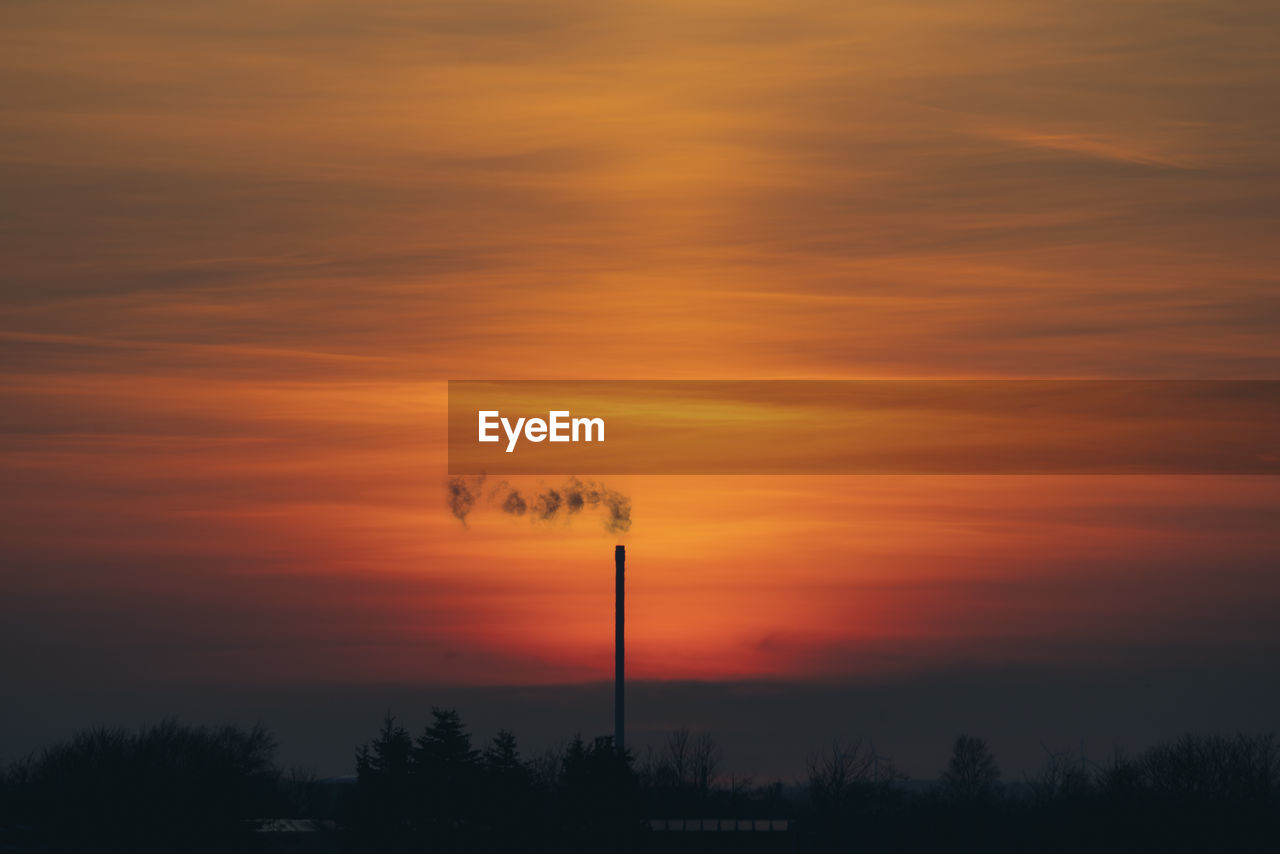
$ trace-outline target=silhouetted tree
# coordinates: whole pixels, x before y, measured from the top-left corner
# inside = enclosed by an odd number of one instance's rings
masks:
[[[525,776],[526,770],[520,759],[516,738],[509,730],[499,730],[483,753],[483,763],[486,770],[497,775],[513,775]]]
[[[411,764],[413,743],[408,731],[397,724],[394,716],[389,714],[384,719],[383,726],[377,737],[372,742],[360,746],[357,751],[357,770],[359,775],[371,779],[387,778],[392,779],[408,779]]]
[[[878,753],[872,744],[859,740],[846,744],[834,740],[828,752],[809,757],[808,766],[808,789],[811,800],[819,810],[829,810],[840,813],[847,812],[849,806],[861,796],[886,787],[899,778],[891,759]]]
[[[1146,816],[1148,826],[1162,828],[1165,834],[1159,841],[1167,850],[1274,850],[1275,839],[1280,838],[1280,751],[1273,735],[1210,736],[1187,734],[1177,741],[1155,746],[1139,756],[1133,765],[1141,787],[1137,805]]]
[[[688,728],[681,728],[668,734],[666,741],[666,753],[658,776],[673,788],[681,788],[688,785],[692,763],[692,734]]]
[[[715,784],[723,754],[713,737],[708,733],[693,734],[687,727],[670,732],[667,738],[665,754],[650,771],[656,784],[665,788],[680,790],[705,798]]]
[[[1176,742],[1155,747],[1142,755],[1139,765],[1146,784],[1157,794],[1175,801],[1213,802],[1223,804],[1266,803],[1280,792],[1280,748],[1273,735],[1253,736],[1239,734],[1233,737],[1187,734]]]
[[[1046,751],[1048,755],[1045,766],[1036,774],[1027,778],[1027,788],[1033,800],[1041,804],[1060,803],[1064,801],[1077,801],[1092,795],[1094,791],[1094,775],[1082,753]]]
[[[692,787],[701,795],[705,797],[716,784],[723,753],[710,734],[704,732],[697,735],[694,741],[692,755]]]
[[[637,778],[631,767],[630,756],[619,756],[611,737],[599,737],[589,744],[577,735],[564,752],[559,791],[563,840],[574,851],[626,850],[635,845],[641,818],[636,811]]]
[[[414,743],[412,752],[418,814],[421,818],[426,839],[436,848],[447,851],[459,850],[465,846],[466,838],[480,810],[479,795],[479,752],[473,749],[470,736],[456,710],[432,708],[432,721]]]
[[[76,734],[69,742],[54,745],[9,772],[5,807],[20,816],[32,849],[52,851],[234,851],[253,839],[252,819],[269,816],[281,805],[275,784],[279,775],[272,763],[276,743],[263,727],[192,727],[168,720],[132,734],[120,729],[96,729]]]
[[[855,816],[868,811],[888,796],[891,786],[899,777],[890,759],[878,753],[872,744],[859,740],[846,744],[833,740],[829,751],[811,756],[808,761],[808,781],[807,790],[815,824],[811,829],[821,844],[836,850],[843,849],[854,830]]]
[[[521,760],[516,739],[510,731],[500,730],[484,750],[481,758],[484,780],[484,824],[489,837],[485,842],[495,850],[515,850],[528,847],[529,836],[540,829],[540,819],[533,776],[528,766]]]
[[[949,798],[956,801],[970,803],[993,800],[999,792],[1000,770],[986,740],[961,734],[955,741],[952,756],[941,778],[943,792]]]
[[[834,744],[809,760],[807,800],[781,784],[758,788],[733,777],[717,786],[718,749],[710,737],[677,730],[639,776],[609,738],[574,741],[525,761],[513,734],[503,729],[479,752],[456,712],[437,708],[417,740],[389,714],[372,740],[356,749],[357,783],[338,787],[301,774],[283,782],[271,762],[274,746],[265,729],[188,728],[171,721],[136,732],[93,730],[0,772],[0,851],[225,852],[309,850],[340,840],[363,852],[585,852],[638,850],[646,838],[661,850],[719,850],[723,848],[847,852],[851,850],[1024,852],[1271,852],[1280,836],[1280,745],[1273,736],[1186,736],[1098,768],[1085,760],[1083,753],[1050,753],[1043,771],[1001,794],[996,760],[982,739],[960,736],[939,786],[914,794],[870,743]],[[789,817],[800,820],[794,834],[737,837],[703,834],[645,835],[642,818]],[[338,818],[339,836],[255,833],[255,819],[305,815]]]
[[[356,757],[357,775],[356,823],[361,833],[361,838],[371,849],[392,852],[408,850],[416,845],[416,796],[413,742],[407,730],[397,724],[394,716],[388,714],[378,735],[369,743],[358,748]]]
[[[466,730],[456,710],[432,707],[432,721],[414,744],[414,758],[423,769],[439,769],[447,773],[461,773],[468,772],[475,767],[479,754],[472,746],[470,734]]]
[[[546,748],[529,760],[527,767],[532,778],[534,787],[539,790],[551,791],[557,788],[563,771],[566,748],[564,744]]]

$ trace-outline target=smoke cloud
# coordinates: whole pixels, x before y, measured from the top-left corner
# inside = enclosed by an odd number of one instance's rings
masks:
[[[475,506],[479,490],[483,483],[484,475],[470,478],[458,477],[451,478],[446,485],[446,499],[452,513],[466,528],[467,516]]]
[[[561,485],[525,493],[503,480],[487,490],[483,487],[486,479],[482,476],[453,477],[446,484],[446,499],[451,512],[466,527],[468,515],[479,506],[491,506],[511,516],[528,516],[534,522],[550,522],[562,518],[567,520],[585,511],[603,511],[604,529],[611,533],[627,532],[631,525],[631,505],[628,497],[599,483],[571,478]]]

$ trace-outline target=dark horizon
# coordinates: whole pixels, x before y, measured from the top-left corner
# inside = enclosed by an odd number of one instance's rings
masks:
[[[826,748],[832,739],[870,741],[912,779],[934,780],[951,741],[962,731],[986,737],[1010,780],[1040,770],[1049,752],[1082,751],[1095,762],[1109,759],[1117,748],[1128,755],[1183,733],[1268,732],[1280,721],[1280,692],[1270,660],[1094,672],[976,668],[842,684],[777,680],[727,683],[629,681],[628,686],[628,735],[633,755],[660,746],[669,732],[682,728],[711,734],[724,751],[724,772],[786,782],[803,777],[805,758]],[[324,777],[354,774],[353,748],[388,711],[407,721],[423,719],[433,706],[456,708],[480,742],[504,728],[512,730],[531,754],[557,745],[576,734],[588,739],[612,732],[612,682],[569,685],[481,686],[448,685],[216,686],[47,692],[43,697],[18,696],[0,712],[0,760],[11,760],[93,725],[133,727],[173,716],[192,724],[264,724],[277,735],[282,765],[309,769]]]

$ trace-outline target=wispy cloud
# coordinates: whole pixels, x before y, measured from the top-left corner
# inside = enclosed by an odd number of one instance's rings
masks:
[[[552,680],[599,671],[599,531],[565,531],[538,542],[499,519],[463,542],[441,499],[446,378],[1101,377],[1276,377],[1280,359],[1275,277],[1280,167],[1276,4],[1249,0],[1168,3],[914,0],[882,4],[738,2],[167,3],[52,0],[0,8],[0,258],[0,471],[7,566],[18,565],[26,600],[0,594],[0,623],[16,625],[25,603],[36,603],[46,633],[71,633],[84,611],[79,588],[134,602],[134,630],[192,650],[212,673],[236,620],[279,674],[301,650],[266,629],[274,602],[344,670],[405,637],[429,637],[378,672],[417,679],[425,668],[490,670]],[[829,512],[763,517],[749,508],[818,484],[746,480],[695,487],[743,495],[729,518],[686,499],[691,486],[621,484],[638,508],[632,538],[652,676],[701,638],[695,677],[767,671],[794,659],[821,671],[839,656],[788,648],[786,627],[803,624],[841,651],[848,608],[871,597],[877,631],[908,623],[920,644],[975,636],[982,626],[954,614],[945,631],[903,617],[936,601],[919,587],[890,595],[832,586],[832,580],[943,571],[958,579],[1013,572],[1017,554],[1068,553],[1081,565],[1129,573],[1135,554],[1167,555],[1161,537],[1215,569],[1177,576],[1177,612],[1202,592],[1225,614],[1233,601],[1274,603],[1274,538],[1250,508],[1275,500],[1258,486],[1166,486],[1190,507],[1156,537],[1136,522],[1119,533],[1084,514],[1073,487],[1050,483],[1059,520],[1024,518],[1038,488],[1013,483],[879,487],[843,482]],[[973,654],[1026,640],[995,592],[977,592],[974,610],[997,629]],[[1164,497],[1107,484],[1115,517],[1151,520]],[[1133,595],[1108,612],[1171,638],[1155,598]],[[243,581],[286,572],[343,579],[300,596],[288,583]],[[525,613],[498,586],[516,554],[529,579],[515,590],[540,609]],[[1063,588],[1027,581],[1018,608],[1051,602]],[[218,621],[183,621],[165,613],[191,614],[215,591]],[[359,578],[423,579],[360,597]],[[181,565],[202,578],[177,591],[157,579]],[[1197,528],[1242,518],[1231,545]],[[57,659],[70,668],[86,654],[63,641]],[[1070,561],[1043,565],[1046,579],[1070,576]],[[1044,634],[1071,640],[1074,628],[1051,620]],[[755,657],[759,638],[776,638],[774,658]],[[685,594],[706,581],[717,606]],[[377,624],[382,607],[395,612],[394,631]],[[143,568],[110,578],[106,565]]]

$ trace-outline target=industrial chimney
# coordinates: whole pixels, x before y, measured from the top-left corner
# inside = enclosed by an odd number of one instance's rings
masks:
[[[625,755],[624,730],[624,692],[625,636],[624,627],[625,605],[625,547],[618,544],[615,548],[615,696],[614,700],[615,722],[615,745],[620,757]]]

